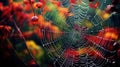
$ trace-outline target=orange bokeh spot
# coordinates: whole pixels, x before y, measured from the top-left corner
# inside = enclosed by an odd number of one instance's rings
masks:
[[[106,12],[104,12],[101,14],[101,18],[104,20],[107,20],[110,16],[110,14]]]
[[[105,38],[110,39],[115,39],[115,41],[118,37],[118,34],[117,34],[113,32],[106,32],[104,36]]]
[[[112,28],[105,28],[105,29],[100,31],[98,34],[98,36],[103,37],[107,39],[111,39],[115,40],[118,39],[119,33],[117,30],[118,29]]]
[[[60,5],[61,7],[61,3],[58,1],[51,1],[52,3],[59,7]]]

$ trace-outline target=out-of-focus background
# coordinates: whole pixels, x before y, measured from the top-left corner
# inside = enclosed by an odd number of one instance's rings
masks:
[[[0,0],[0,66],[4,66],[4,67],[8,66],[13,67],[119,67],[120,63],[120,31],[120,0]]]

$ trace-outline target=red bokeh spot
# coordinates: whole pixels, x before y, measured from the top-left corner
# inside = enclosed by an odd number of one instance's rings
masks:
[[[75,4],[76,2],[76,0],[70,0],[70,4],[71,3]]]
[[[63,55],[64,58],[68,58],[72,60],[73,61],[78,59],[79,54],[75,49],[69,48],[70,49],[66,49]]]
[[[100,3],[98,2],[97,1],[94,5],[91,1],[89,4],[89,7],[93,8],[97,8],[98,7]]]
[[[43,5],[43,3],[39,2],[36,4],[36,7],[41,8]]]

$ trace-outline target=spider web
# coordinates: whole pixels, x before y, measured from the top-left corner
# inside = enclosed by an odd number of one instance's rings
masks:
[[[88,67],[100,67],[104,65],[109,60],[104,57],[100,58],[100,59],[93,57],[95,56],[91,57],[88,57],[86,54],[78,57],[80,58],[76,60],[75,61],[70,58],[65,58],[63,57],[63,53],[64,53],[66,49],[71,48],[75,49],[79,47],[80,48],[85,47],[87,45],[87,41],[85,41],[82,39],[82,35],[79,34],[94,34],[98,32],[98,31],[103,29],[104,25],[103,27],[103,22],[105,22],[102,18],[98,16],[96,12],[94,12],[93,16],[92,14],[91,16],[89,11],[93,10],[94,11],[97,9],[93,9],[89,8],[89,4],[88,0],[83,0],[81,4],[76,4],[78,5],[75,4],[71,6],[73,8],[70,8],[69,0],[60,0],[63,6],[65,7],[69,7],[70,12],[71,12],[75,15],[71,17],[68,17],[66,21],[67,23],[68,24],[73,28],[76,23],[82,23],[83,20],[87,18],[87,19],[93,23],[93,27],[85,30],[86,31],[82,31],[78,32],[73,29],[72,29],[69,31],[68,32],[64,31],[64,35],[61,37],[55,40],[52,37],[52,33],[53,32],[49,31],[43,29],[44,39],[42,40],[41,41],[45,49],[47,49],[48,53],[50,51],[50,56],[51,58],[54,62],[55,63],[53,63],[55,67],[77,67],[75,66],[79,67],[83,67],[81,66]],[[102,1],[96,0],[100,2],[100,6],[97,8],[101,9],[105,9],[104,8],[107,4],[108,3],[107,0]],[[51,35],[50,40],[48,41],[45,35],[46,33],[50,33]],[[58,41],[62,41],[62,42],[61,48],[62,46],[61,50],[56,44],[60,42]],[[97,46],[93,46],[98,50],[102,50],[102,52],[104,52],[101,47]],[[76,43],[76,39],[77,41],[79,38],[79,43]],[[59,35],[61,33],[57,33],[57,32],[55,33]],[[52,46],[53,50],[51,52],[51,48]],[[79,30],[83,30],[82,28]],[[101,53],[104,54],[106,53]]]
[[[69,11],[73,13],[75,15],[70,17],[69,16],[66,20],[66,23],[70,26],[70,30],[68,31],[63,30],[64,32],[64,34],[60,37],[56,39],[54,39],[52,34],[60,35],[61,33],[53,31],[49,31],[45,28],[42,29],[43,36],[44,36],[42,40],[41,38],[41,43],[48,53],[50,57],[53,61],[54,67],[101,67],[108,62],[108,59],[104,57],[103,57],[107,52],[105,49],[97,45],[98,46],[92,46],[94,47],[98,50],[100,50],[102,54],[101,58],[93,57],[95,56],[90,57],[86,54],[85,54],[75,57],[79,59],[74,59],[73,57],[67,58],[66,58],[63,56],[66,50],[70,48],[75,50],[79,48],[81,49],[87,46],[88,45],[88,41],[84,40],[82,37],[86,34],[88,34],[93,35],[98,33],[98,31],[103,30],[104,26],[103,24],[105,21],[100,17],[99,17],[95,11],[97,9],[91,9],[89,6],[89,1],[87,0],[82,0],[81,4],[78,4],[70,5],[69,0],[60,0],[63,6],[69,8]],[[28,54],[24,56],[20,56],[24,63],[27,64],[29,59],[35,60],[33,56],[32,56],[27,48],[25,43],[21,45],[14,45],[19,42],[16,42],[13,46],[18,53],[22,53],[24,54],[23,50],[18,49],[21,48],[27,49]],[[74,29],[74,25],[78,24],[82,24],[84,21],[84,19],[86,19],[90,21],[93,25],[93,27],[85,29],[84,30],[84,26],[80,27],[78,32]],[[22,42],[22,43],[25,42],[25,39],[22,34],[20,30],[15,23],[15,29],[16,27],[17,31],[20,35],[21,39],[13,38],[10,39],[12,43],[13,42],[17,39],[17,41]],[[109,0],[100,1],[102,0],[96,0],[96,1],[100,2],[100,7],[99,5],[98,9],[104,9],[104,7],[111,3],[107,1]],[[46,34],[49,33],[50,35],[50,39],[47,39]],[[92,15],[90,11],[92,11],[93,14]],[[89,50],[86,50],[86,52],[89,52]],[[27,59],[27,60],[25,59],[26,57]],[[99,38],[98,36],[97,38]],[[90,48],[89,46],[88,48]],[[107,51],[109,52],[111,51]]]

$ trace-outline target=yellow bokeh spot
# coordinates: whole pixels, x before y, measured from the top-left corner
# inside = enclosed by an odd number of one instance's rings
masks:
[[[42,47],[38,46],[33,40],[28,40],[30,41],[26,41],[26,44],[28,48],[32,54],[36,59],[39,64],[41,64],[42,61],[40,59],[40,57],[41,59],[44,54],[44,49],[43,51]]]
[[[110,16],[110,14],[105,12],[103,12],[101,16],[103,19],[103,20],[107,20]]]
[[[26,41],[26,44],[29,49],[39,49],[40,48],[34,41],[30,40],[31,41]]]
[[[96,9],[96,14],[100,16],[102,14],[102,10],[100,9]]]
[[[85,26],[89,28],[92,28],[93,27],[93,23],[89,22],[91,21],[85,20],[84,23]]]
[[[96,9],[96,14],[102,18],[103,20],[107,20],[110,16],[110,14],[100,9]]]

